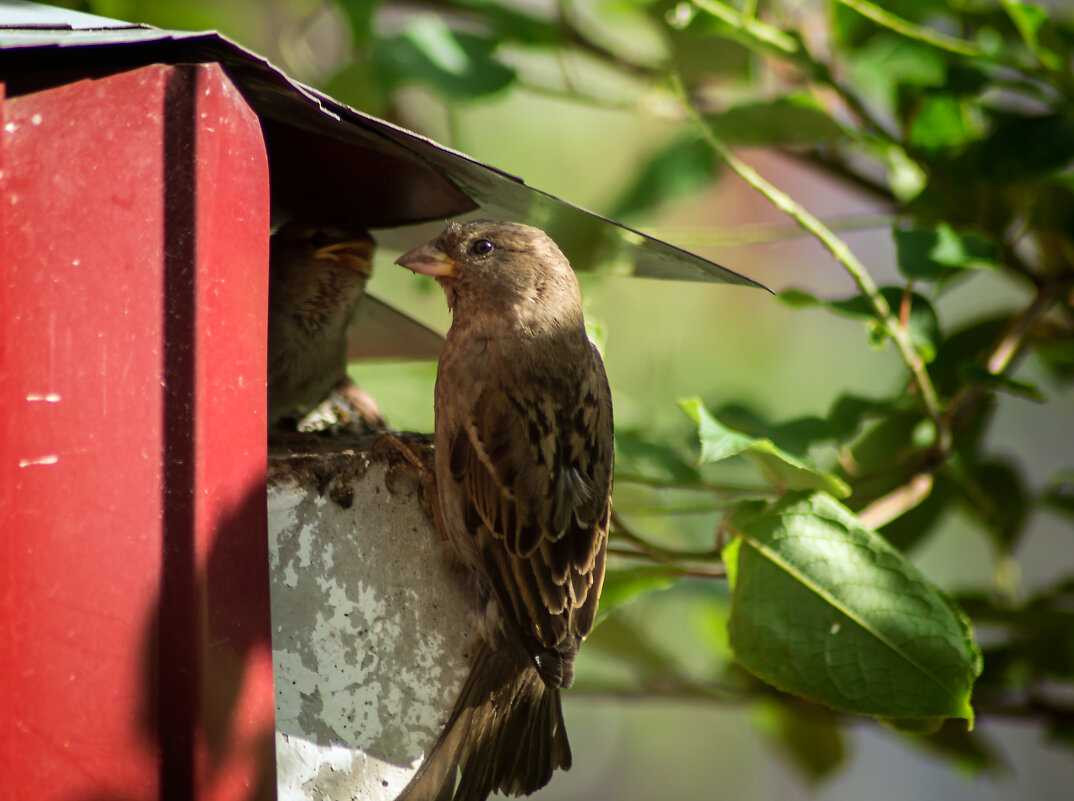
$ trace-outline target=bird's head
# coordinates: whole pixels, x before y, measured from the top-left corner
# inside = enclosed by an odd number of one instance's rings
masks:
[[[280,227],[273,236],[271,242],[273,262],[305,270],[313,268],[341,268],[354,272],[357,277],[368,278],[372,271],[372,260],[374,243],[368,232],[363,229],[351,228],[325,223],[313,223],[302,221],[291,221]]]
[[[569,262],[552,239],[540,229],[517,223],[493,220],[451,222],[436,239],[406,253],[397,260],[398,264],[416,273],[434,276],[443,287],[455,317],[495,316],[528,326],[550,317],[572,322],[581,315],[578,283]]]

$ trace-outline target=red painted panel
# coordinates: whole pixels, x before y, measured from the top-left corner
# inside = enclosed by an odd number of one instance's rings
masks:
[[[264,382],[268,215],[267,165],[256,118],[217,67],[155,67],[7,100],[0,107],[0,636],[0,798],[245,798],[271,793],[271,688],[264,494]]]
[[[200,490],[195,517],[205,630],[201,630],[204,681],[198,753],[199,797],[228,801],[275,796],[274,697],[270,631],[265,477],[267,437],[265,375],[266,370],[269,207],[268,170],[259,121],[217,65],[196,69],[196,228],[195,422],[195,486]]]

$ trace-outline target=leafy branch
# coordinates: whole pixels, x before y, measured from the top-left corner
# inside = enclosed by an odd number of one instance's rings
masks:
[[[865,266],[855,255],[842,239],[836,236],[826,225],[787,195],[762,177],[752,168],[736,156],[732,151],[712,130],[697,111],[679,77],[672,74],[672,81],[688,115],[709,145],[733,171],[822,243],[851,276],[862,293],[869,301],[882,328],[895,344],[898,352],[914,378],[925,415],[935,425],[938,453],[945,454],[950,446],[950,432],[942,415],[938,396],[925,367],[923,358],[910,340],[905,325],[895,315]]]

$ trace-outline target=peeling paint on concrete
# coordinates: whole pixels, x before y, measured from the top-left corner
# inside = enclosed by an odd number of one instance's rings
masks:
[[[384,486],[385,465],[370,459],[361,446],[309,454],[274,454],[270,462],[268,503],[279,798],[283,801],[391,799],[403,788],[439,732],[465,678],[469,607],[464,584],[440,563],[434,527],[421,511],[416,482],[400,474],[391,493]]]

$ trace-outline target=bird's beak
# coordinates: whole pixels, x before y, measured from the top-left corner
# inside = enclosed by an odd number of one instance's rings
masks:
[[[370,239],[358,238],[335,243],[320,248],[315,251],[314,256],[319,259],[329,258],[360,273],[367,274],[371,272],[374,243]]]
[[[437,277],[450,277],[454,275],[458,264],[437,247],[434,243],[430,242],[409,251],[397,259],[396,263],[416,273]]]

